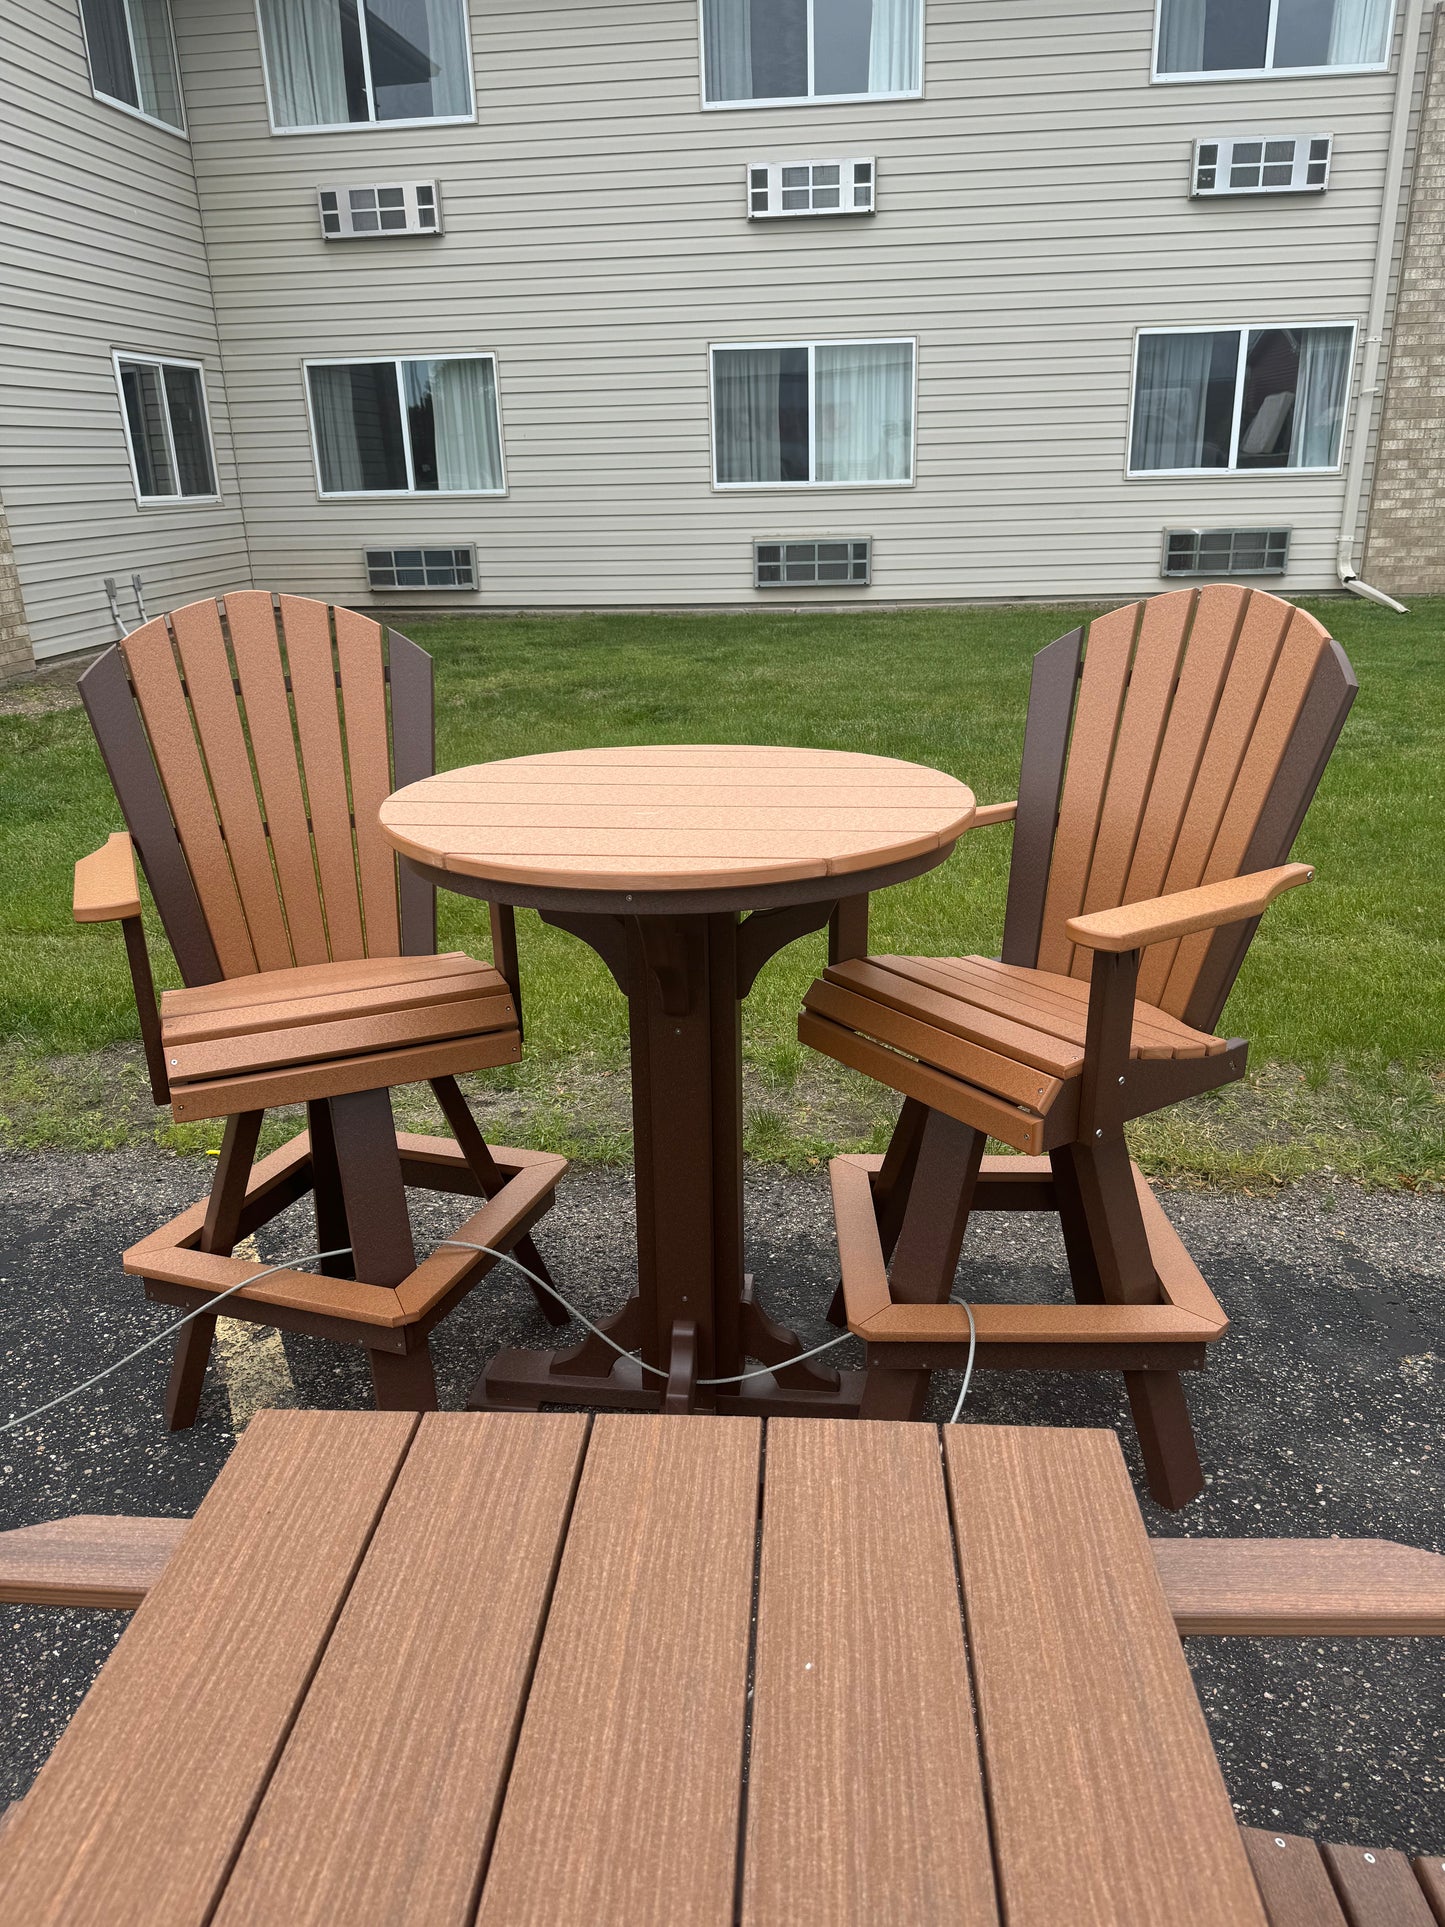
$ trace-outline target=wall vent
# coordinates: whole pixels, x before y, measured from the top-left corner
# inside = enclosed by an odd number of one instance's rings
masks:
[[[1165,530],[1161,574],[1165,576],[1203,576],[1218,577],[1283,574],[1287,566],[1291,530],[1287,528],[1251,528],[1247,529]]]
[[[379,238],[402,235],[432,235],[441,233],[441,212],[439,190],[435,180],[397,183],[329,186],[318,189],[318,204],[323,235],[326,239]]]
[[[748,218],[752,219],[792,218],[805,216],[873,213],[875,208],[876,166],[872,157],[850,157],[800,162],[752,162],[746,170]]]
[[[379,591],[470,590],[477,588],[475,548],[468,546],[369,548],[363,551],[369,588]]]
[[[871,583],[871,538],[823,539],[802,541],[755,541],[754,546],[754,585],[759,588],[848,585],[861,586]]]
[[[1192,195],[1204,196],[1323,191],[1328,183],[1333,138],[1327,134],[1302,134],[1286,136],[1207,136],[1195,141]]]

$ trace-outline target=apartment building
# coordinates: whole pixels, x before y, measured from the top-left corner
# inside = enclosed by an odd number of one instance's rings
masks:
[[[252,582],[389,610],[903,604],[1127,596],[1198,576],[1265,575],[1286,594],[1328,591],[1377,556],[1385,592],[1443,588],[1441,545],[1412,541],[1409,526],[1445,508],[1440,437],[1438,221],[1408,219],[1412,180],[1439,199],[1445,128],[1424,0],[400,0],[10,0],[1,45],[0,665],[98,647],[142,611]],[[1406,285],[1413,363],[1377,464],[1388,330],[1412,232],[1425,264]],[[1369,527],[1376,467],[1387,482],[1389,532]]]

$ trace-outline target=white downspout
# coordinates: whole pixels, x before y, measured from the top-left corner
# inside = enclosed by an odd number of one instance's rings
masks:
[[[1380,391],[1379,372],[1387,302],[1397,233],[1424,0],[1407,0],[1378,228],[1377,245],[1360,380],[1355,401],[1353,429],[1337,555],[1337,575],[1342,586],[1350,592],[1406,614],[1404,605],[1360,579],[1353,563],[1354,538],[1360,510],[1374,405]]]

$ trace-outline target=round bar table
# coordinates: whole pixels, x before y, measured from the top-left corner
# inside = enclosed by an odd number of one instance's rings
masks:
[[[784,1362],[806,1348],[758,1305],[743,1269],[741,1004],[763,964],[788,942],[830,924],[833,958],[866,954],[867,894],[941,865],[974,815],[973,793],[950,775],[895,759],[837,751],[735,746],[674,746],[576,750],[509,759],[435,775],[394,793],[381,808],[382,830],[427,883],[477,898],[530,907],[597,950],[629,1003],[637,1209],[638,1291],[604,1328],[620,1348],[639,1351],[650,1373],[593,1338],[565,1352],[504,1351],[491,1362],[470,1399],[474,1406],[533,1407],[542,1402],[626,1408],[847,1414],[856,1412],[863,1374]],[[747,1372],[750,1361],[780,1369],[740,1384],[704,1385]]]

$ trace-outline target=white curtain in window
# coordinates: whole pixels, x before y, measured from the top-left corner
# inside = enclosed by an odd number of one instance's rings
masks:
[[[1214,337],[1213,332],[1145,335],[1139,345],[1131,458],[1131,466],[1137,470],[1188,469],[1203,466],[1205,413]]]
[[[1327,328],[1302,331],[1297,391],[1288,458],[1290,467],[1333,467],[1339,459],[1352,340],[1349,328]]]
[[[365,475],[357,429],[350,367],[313,367],[309,372],[321,486],[324,492],[360,491],[365,487]]]
[[[499,490],[503,485],[493,363],[485,358],[405,364],[409,401],[413,400],[412,377],[420,376],[422,391],[430,381],[437,457],[438,487],[441,491],[468,492]]]
[[[753,96],[750,0],[703,0],[703,28],[706,99],[713,102],[746,99]]]
[[[471,58],[463,0],[425,0],[430,54],[437,71],[432,80],[433,112],[438,117],[467,115],[471,110],[469,82]]]
[[[779,349],[719,350],[714,359],[716,457],[717,480],[722,483],[768,483],[782,480],[782,460],[780,412],[783,350]]]
[[[1203,71],[1206,16],[1206,0],[1163,0],[1159,34],[1158,69],[1159,73],[1196,73]]]
[[[174,127],[181,128],[183,121],[170,24],[169,0],[130,0],[130,17],[135,50],[138,90],[144,111]]]
[[[820,482],[894,482],[910,480],[912,463],[913,348],[910,343],[865,343],[821,346],[815,350],[815,479]]]
[[[345,125],[349,120],[339,0],[261,0],[261,15],[275,121],[278,126],[297,127]]]
[[[1328,56],[1330,65],[1353,66],[1376,64],[1386,58],[1386,40],[1392,0],[1335,0],[1330,33]]]
[[[869,91],[873,93],[894,93],[915,90],[921,85],[920,70],[922,0],[873,0],[869,56]]]

